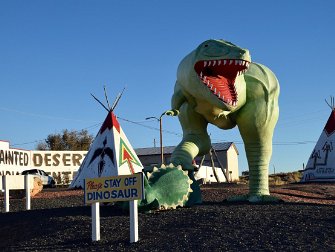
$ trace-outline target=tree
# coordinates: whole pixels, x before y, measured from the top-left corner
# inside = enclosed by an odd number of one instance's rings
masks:
[[[66,150],[74,151],[83,150],[88,150],[93,140],[93,136],[89,134],[87,130],[75,131],[77,130],[74,130],[70,131],[66,129],[62,131],[62,133],[55,134],[51,134],[43,141],[45,142],[41,142],[36,146],[37,150],[55,150],[59,151]]]

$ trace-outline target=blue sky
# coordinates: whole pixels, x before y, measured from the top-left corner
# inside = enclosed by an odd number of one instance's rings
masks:
[[[0,119],[0,139],[9,141],[12,147],[33,150],[39,141],[54,133],[59,133],[64,129],[76,130],[87,129],[95,136],[106,115],[105,110],[91,97],[90,92],[104,101],[103,85],[106,85],[110,101],[126,86],[125,92],[115,111],[128,138],[135,148],[153,146],[154,137],[159,144],[158,122],[144,118],[159,115],[170,107],[170,101],[175,81],[177,67],[181,59],[203,41],[212,38],[222,38],[249,49],[253,60],[268,66],[276,75],[281,85],[280,106],[280,118],[275,131],[273,154],[269,171],[283,172],[298,170],[307,161],[331,111],[323,100],[335,94],[334,68],[335,60],[335,1],[330,0],[288,1],[156,1],[64,1],[32,1],[0,0]],[[239,149],[240,172],[248,169],[243,144],[237,129],[223,131],[210,126],[208,130],[213,142],[234,141]],[[163,137],[164,145],[175,145],[179,143],[182,133],[177,118],[163,117]]]

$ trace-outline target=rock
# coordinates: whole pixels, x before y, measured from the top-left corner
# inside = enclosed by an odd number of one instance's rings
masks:
[[[31,195],[31,197],[35,196],[37,194],[42,191],[43,187],[43,185],[41,179],[37,177],[34,177],[34,182],[33,187],[30,191]],[[17,199],[21,199],[25,198],[26,194],[26,193],[25,189],[22,189],[18,190],[10,190],[9,193],[11,198]]]
[[[31,197],[35,196],[37,194],[42,191],[43,187],[43,185],[41,179],[37,177],[35,177],[34,180],[34,185],[32,190],[31,188]]]

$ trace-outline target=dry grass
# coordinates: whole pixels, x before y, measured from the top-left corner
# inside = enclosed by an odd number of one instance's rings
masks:
[[[269,175],[269,185],[272,186],[276,186],[294,183],[300,182],[300,181],[302,177],[302,173],[298,171],[294,172],[284,173],[273,174]],[[248,184],[249,176],[240,176],[240,180],[239,183]]]

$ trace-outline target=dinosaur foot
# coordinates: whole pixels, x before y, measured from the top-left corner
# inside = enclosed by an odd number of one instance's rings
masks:
[[[189,195],[192,192],[191,185],[193,182],[188,176],[188,172],[182,170],[181,166],[174,167],[172,164],[168,166],[163,165],[159,168],[155,167],[154,168],[152,173],[148,174],[148,183],[151,189],[151,193],[155,196],[159,204],[159,210],[176,209],[174,208],[185,206],[185,203],[188,201]]]
[[[150,212],[160,210],[176,209],[178,207],[188,207],[193,205],[202,203],[200,187],[198,183],[194,178],[193,171],[186,171],[182,169],[180,165],[176,166],[171,164],[168,166],[162,165],[160,168],[154,167],[153,172],[144,177],[145,198],[138,202],[139,211],[144,212]],[[129,205],[128,202],[120,202],[120,206],[127,211]]]
[[[282,201],[278,198],[270,195],[252,195],[246,194],[248,195],[240,195],[231,197],[226,200],[229,202],[242,202],[259,203],[273,203]]]

